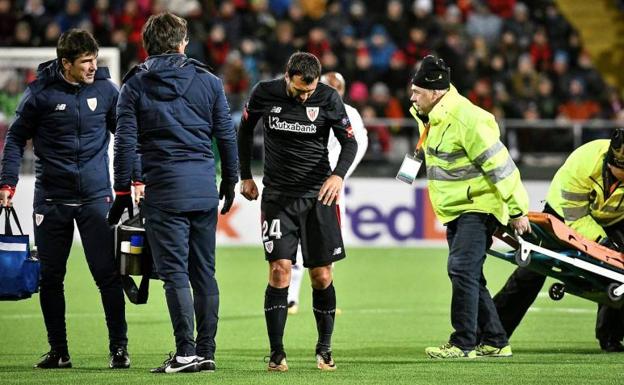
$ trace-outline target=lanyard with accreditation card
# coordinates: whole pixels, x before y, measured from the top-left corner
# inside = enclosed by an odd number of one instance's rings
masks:
[[[430,123],[424,123],[425,128],[422,135],[420,137],[415,150],[414,154],[406,154],[398,172],[396,176],[396,179],[411,185],[414,183],[423,161],[424,154],[422,148],[430,127]]]

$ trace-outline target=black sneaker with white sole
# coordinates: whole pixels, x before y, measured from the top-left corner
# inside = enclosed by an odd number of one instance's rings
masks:
[[[198,356],[196,361],[197,361],[198,370],[201,371],[214,372],[216,369],[216,365],[214,359],[205,357]]]
[[[129,355],[125,347],[119,347],[110,353],[110,357],[109,366],[112,369],[128,369],[130,366],[130,362]]]
[[[72,366],[71,360],[69,354],[65,353],[59,353],[53,350],[41,356],[43,358],[41,361],[34,365],[34,368],[45,369],[60,369],[71,368]]]
[[[188,363],[182,363],[177,361],[177,356],[172,353],[169,353],[169,358],[165,360],[161,366],[150,370],[151,373],[168,373],[166,374],[175,373],[199,372],[199,367],[196,359]]]

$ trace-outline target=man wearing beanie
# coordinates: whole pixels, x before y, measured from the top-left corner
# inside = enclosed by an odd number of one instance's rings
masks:
[[[473,104],[459,93],[450,83],[450,70],[442,60],[430,55],[424,58],[412,81],[411,112],[418,123],[422,146],[419,150],[424,154],[431,203],[438,220],[446,226],[449,251],[447,268],[452,285],[451,322],[454,330],[447,343],[439,347],[430,347],[425,350],[430,358],[474,358],[478,356],[507,357],[513,355],[488,289],[482,269],[487,249],[491,246],[493,233],[498,225],[509,225],[519,233],[530,232],[530,225],[526,215],[528,211],[528,195],[521,181],[519,172],[505,147],[500,140],[500,132],[493,115]],[[480,342],[476,339],[480,329]]]

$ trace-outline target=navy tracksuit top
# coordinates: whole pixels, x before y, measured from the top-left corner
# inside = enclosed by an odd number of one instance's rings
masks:
[[[36,160],[36,177],[34,206],[44,203],[89,203],[100,199],[110,200],[111,188],[108,164],[108,147],[110,135],[115,129],[115,111],[118,95],[118,87],[111,81],[108,69],[104,67],[97,68],[94,84],[72,85],[65,80],[59,71],[57,59],[43,63],[39,66],[36,80],[29,84],[17,108],[16,119],[9,129],[2,159],[2,172],[0,178],[0,185],[17,186],[19,169],[26,141],[32,138]]]
[[[182,54],[165,54],[152,56],[129,72],[124,79],[117,107],[117,132],[115,136],[115,191],[128,191],[130,187],[132,156],[136,149],[141,156],[142,168],[146,188],[145,203],[166,211],[183,212],[212,209],[218,206],[219,199],[216,186],[215,159],[212,149],[212,139],[216,139],[221,159],[222,179],[230,184],[238,181],[238,161],[236,135],[221,80],[210,72],[205,65]]]

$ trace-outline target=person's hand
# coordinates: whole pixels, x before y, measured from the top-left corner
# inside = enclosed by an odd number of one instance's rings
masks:
[[[240,193],[248,200],[255,200],[258,198],[259,194],[258,189],[253,179],[245,179],[241,181]]]
[[[222,180],[220,184],[219,193],[219,200],[224,199],[224,203],[220,213],[223,215],[227,213],[230,209],[233,203],[235,195],[235,184],[226,182],[227,181]]]
[[[321,187],[318,198],[319,201],[322,201],[323,204],[328,206],[339,199],[342,188],[343,179],[337,175],[331,175],[324,183]]]
[[[514,218],[510,219],[509,223],[512,228],[516,231],[518,235],[521,235],[525,233],[531,233],[531,228],[529,220],[527,216],[523,214],[523,216],[516,218]]]
[[[125,209],[132,210],[133,206],[132,196],[130,191],[125,192],[116,192],[115,198],[111,207],[108,214],[108,221],[109,225],[114,225],[118,223]]]
[[[15,187],[5,185],[0,188],[0,205],[4,207],[8,207],[13,203],[11,202],[15,192]]]
[[[133,185],[134,191],[134,203],[138,205],[141,200],[144,199],[145,195],[145,184],[141,182],[135,182],[131,185]]]

